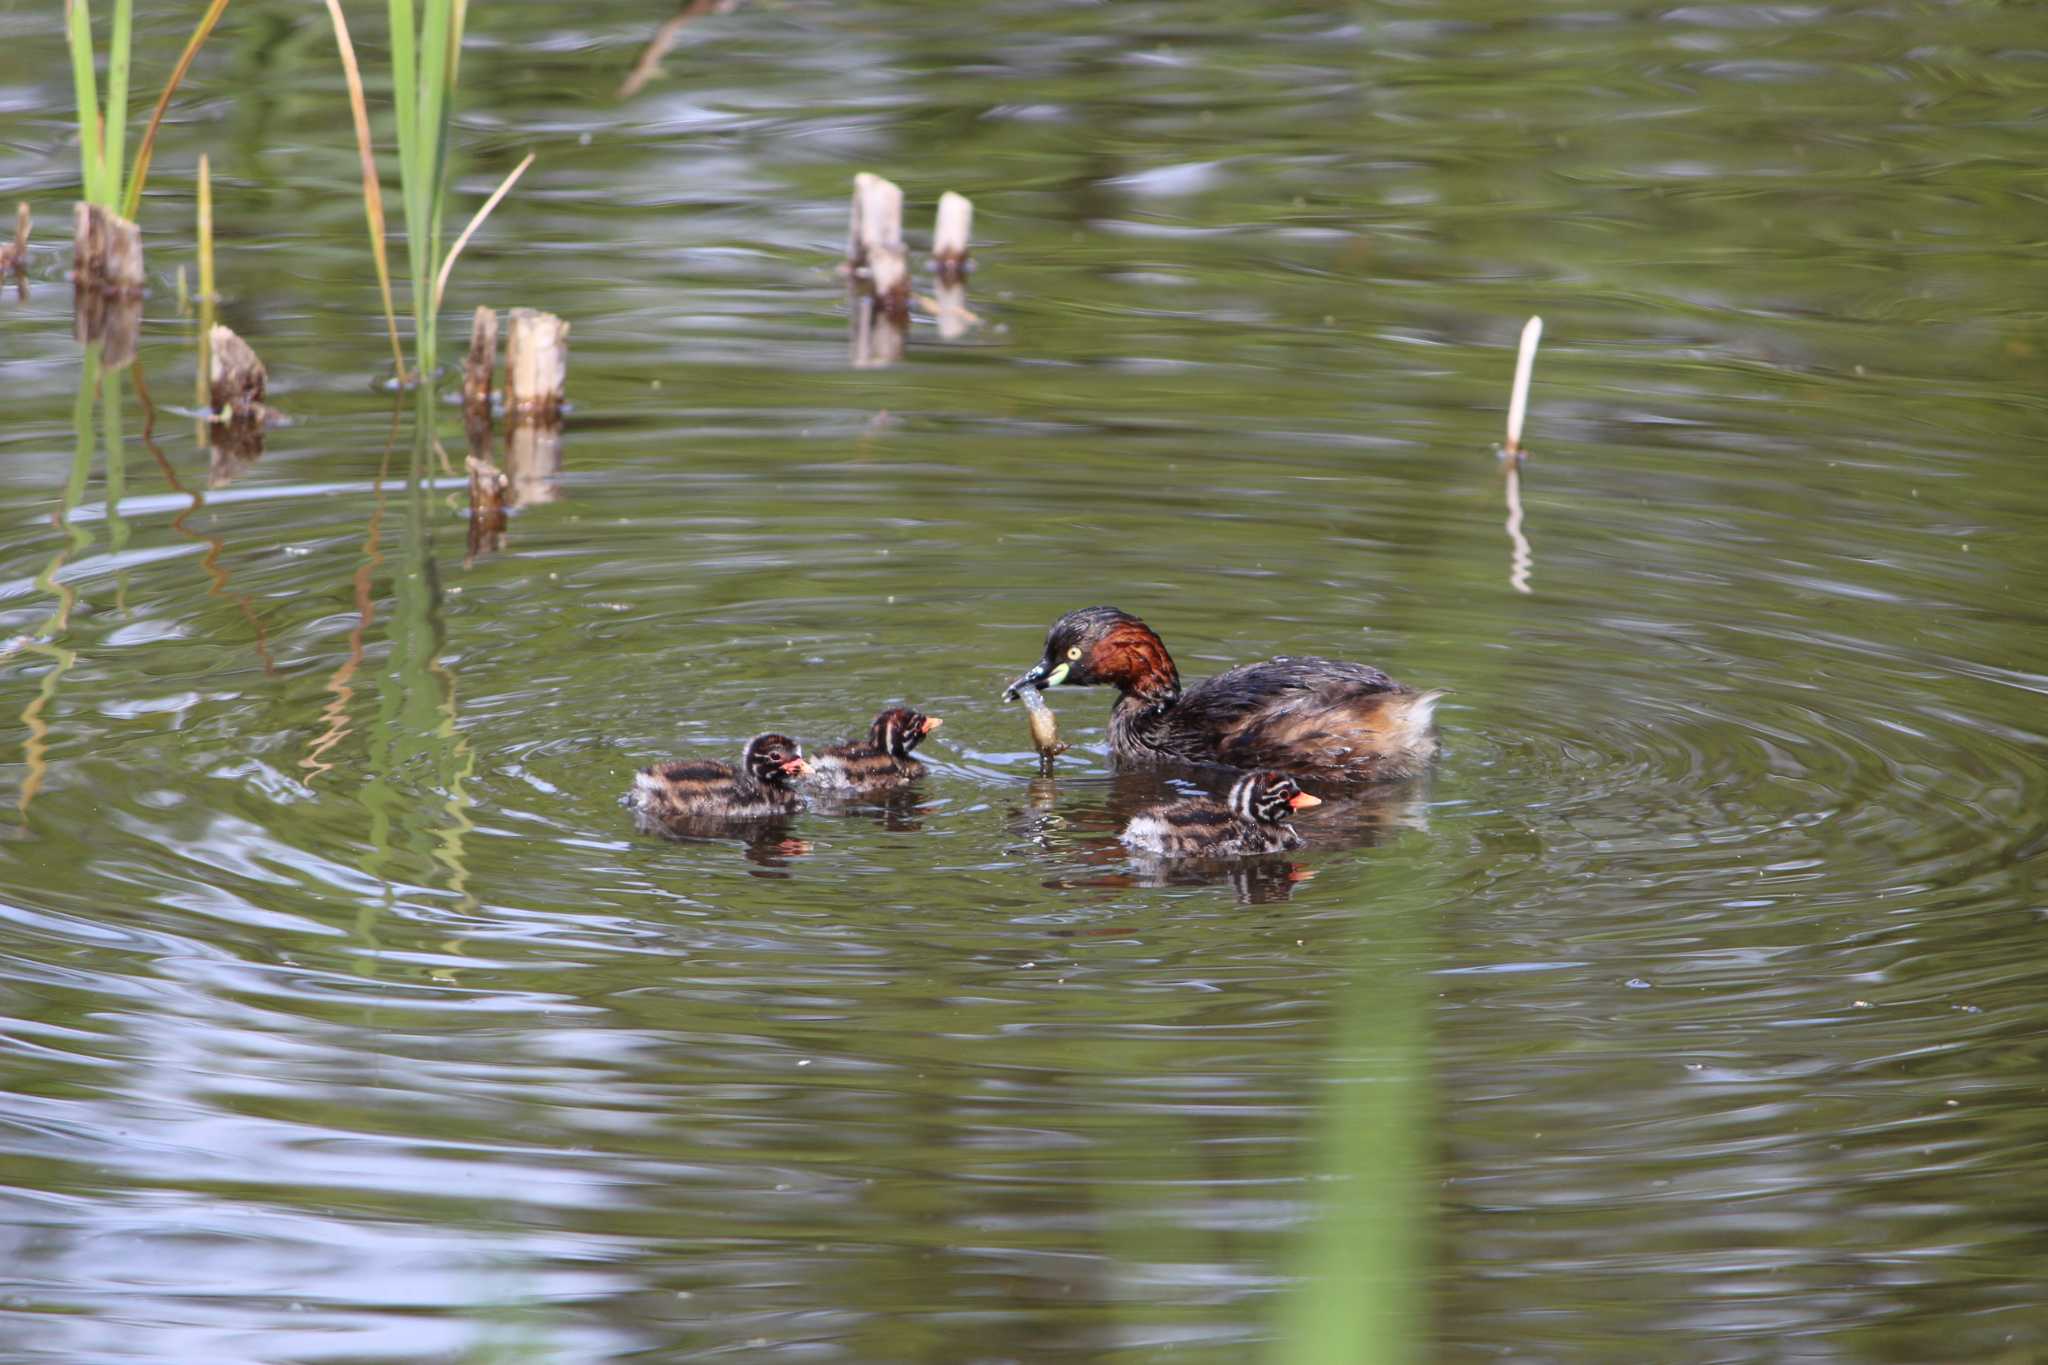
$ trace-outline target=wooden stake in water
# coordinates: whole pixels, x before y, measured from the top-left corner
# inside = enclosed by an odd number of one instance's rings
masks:
[[[933,238],[933,260],[936,274],[935,297],[930,303],[941,340],[955,340],[965,335],[978,320],[968,307],[966,283],[973,212],[971,201],[950,190],[940,198]]]
[[[267,372],[252,348],[227,326],[216,324],[210,330],[210,403],[217,422],[264,424],[269,414],[265,401],[267,390]]]
[[[97,204],[78,203],[74,211],[74,336],[80,343],[103,342],[102,361],[108,371],[121,369],[133,360],[139,335],[144,279],[143,255],[138,227],[132,222]]]
[[[469,348],[464,368],[463,399],[466,418],[488,422],[497,356],[498,326],[497,314],[489,307],[479,305],[474,314]]]
[[[0,281],[12,275],[16,281],[20,297],[25,299],[27,295],[25,264],[32,222],[29,204],[23,200],[18,207],[15,235],[11,244],[0,244]]]
[[[973,213],[971,201],[956,192],[946,191],[939,201],[933,239],[933,259],[941,277],[961,275],[965,270],[968,262]]]
[[[1522,332],[1507,421],[1504,451],[1507,455],[1519,457],[1524,454],[1521,443],[1535,355],[1542,333],[1541,316],[1530,317]]]
[[[518,307],[509,313],[506,346],[508,415],[522,422],[552,423],[559,420],[564,398],[570,325],[553,314]]]

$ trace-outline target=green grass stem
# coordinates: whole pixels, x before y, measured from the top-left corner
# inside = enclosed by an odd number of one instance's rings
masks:
[[[101,118],[93,56],[90,13],[87,0],[66,0],[66,32],[72,67],[84,195],[88,203],[112,207],[113,197],[104,183],[105,175],[104,144],[101,135]]]

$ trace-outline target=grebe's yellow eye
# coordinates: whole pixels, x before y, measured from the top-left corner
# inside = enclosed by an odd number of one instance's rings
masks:
[[[1082,657],[1082,649],[1077,646],[1068,648],[1067,659],[1077,661]]]

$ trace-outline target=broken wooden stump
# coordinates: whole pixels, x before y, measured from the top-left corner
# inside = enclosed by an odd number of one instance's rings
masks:
[[[474,313],[469,348],[465,363],[462,390],[465,415],[473,420],[479,415],[488,423],[490,412],[497,354],[498,322],[496,311],[480,304]]]
[[[886,367],[902,357],[908,322],[910,291],[908,259],[902,236],[902,193],[899,187],[881,176],[863,172],[855,176],[851,206],[846,266],[852,295],[851,354],[855,367]]]
[[[951,190],[942,195],[938,205],[933,238],[933,258],[935,267],[941,278],[963,275],[968,267],[973,211],[971,200]]]
[[[266,404],[267,372],[252,348],[227,326],[216,323],[210,331],[209,399],[216,423],[265,423],[270,419],[271,411]]]
[[[212,454],[210,481],[216,487],[225,485],[263,454],[266,429],[278,416],[267,404],[267,372],[252,348],[228,327],[216,323],[208,332],[208,400],[211,410],[207,438]]]
[[[563,404],[567,369],[569,324],[553,314],[518,307],[509,313],[506,340],[506,410],[509,417],[520,423],[559,422]]]
[[[109,369],[122,368],[133,360],[139,335],[145,276],[138,226],[101,206],[79,203],[74,207],[74,337],[82,343],[101,342],[103,363]]]
[[[551,502],[559,497],[558,479],[561,465],[561,425],[567,365],[569,324],[552,314],[523,308],[509,312],[506,339],[506,401],[505,470],[510,482],[505,501],[512,508]]]
[[[140,295],[144,285],[143,259],[138,226],[101,206],[78,202],[74,208],[74,281],[81,289],[89,284],[104,292]]]
[[[966,279],[969,266],[969,246],[973,214],[972,203],[965,197],[949,190],[940,198],[933,238],[933,259],[936,281],[932,310],[941,340],[955,340],[967,333],[978,320],[967,305]]]
[[[32,222],[30,207],[25,200],[18,205],[15,235],[11,243],[0,245],[0,281],[12,275],[16,283],[19,298],[27,298],[26,258]]]

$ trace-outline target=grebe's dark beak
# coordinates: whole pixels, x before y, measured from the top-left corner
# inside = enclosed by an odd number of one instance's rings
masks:
[[[1049,687],[1059,685],[1067,674],[1069,665],[1063,662],[1056,667],[1050,667],[1046,661],[1042,660],[1033,668],[1010,684],[1003,693],[1003,700],[1016,701],[1026,687],[1042,691]]]

